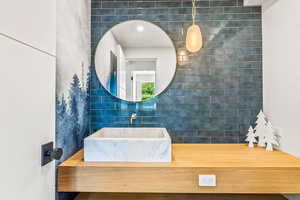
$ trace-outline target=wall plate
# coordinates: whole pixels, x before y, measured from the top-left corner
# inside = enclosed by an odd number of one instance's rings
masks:
[[[217,186],[216,179],[216,175],[199,175],[199,186],[204,187],[215,187]]]
[[[49,143],[42,145],[41,150],[41,166],[44,166],[52,161],[51,152],[53,152],[53,146],[54,146],[53,142],[49,142]]]

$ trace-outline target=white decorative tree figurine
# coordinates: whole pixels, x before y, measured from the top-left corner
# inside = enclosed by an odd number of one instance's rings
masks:
[[[260,111],[257,117],[256,124],[255,128],[254,128],[256,136],[258,137],[258,146],[263,147],[265,147],[265,140],[266,128],[267,120],[266,122],[266,117],[262,111]]]
[[[247,136],[246,141],[249,142],[248,146],[250,147],[248,148],[252,148],[254,147],[254,143],[257,143],[256,136],[255,132],[254,134],[254,130],[251,125],[250,128],[249,128]]]
[[[272,122],[268,122],[266,126],[266,132],[264,140],[267,145],[266,150],[269,151],[273,151],[273,145],[279,145],[279,144],[277,140],[276,133],[271,123]]]

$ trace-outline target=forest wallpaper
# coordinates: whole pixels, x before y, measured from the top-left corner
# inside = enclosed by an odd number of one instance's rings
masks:
[[[84,87],[77,74],[74,74],[70,86],[69,93],[67,99],[64,95],[60,97],[58,95],[56,98],[56,143],[57,147],[60,147],[64,149],[64,153],[62,159],[62,161],[66,159],[83,146],[83,138],[89,135],[89,124],[88,109],[89,103],[88,87]]]
[[[89,115],[88,111],[89,103],[89,77],[91,61],[90,42],[90,26],[91,4],[90,0],[61,0],[57,2],[57,40],[56,49],[57,53],[56,66],[56,123],[56,147],[63,149],[63,157],[56,163],[58,165],[82,148],[83,138],[89,134]],[[76,194],[74,193],[56,193],[56,199],[63,200],[68,200],[73,199]]]

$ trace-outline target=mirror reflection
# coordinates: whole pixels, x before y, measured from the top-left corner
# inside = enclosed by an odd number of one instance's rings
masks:
[[[98,44],[95,56],[95,63],[97,75],[101,83],[105,89],[118,98],[129,101],[146,101],[158,95],[166,89],[174,77],[176,69],[176,52],[173,43],[167,34],[159,27],[149,22],[137,20],[132,20],[117,25],[107,31]]]

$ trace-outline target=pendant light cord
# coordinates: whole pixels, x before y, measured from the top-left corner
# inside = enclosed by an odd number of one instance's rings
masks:
[[[195,20],[197,12],[196,7],[196,1],[198,0],[192,0],[192,16],[193,26],[195,24]]]

